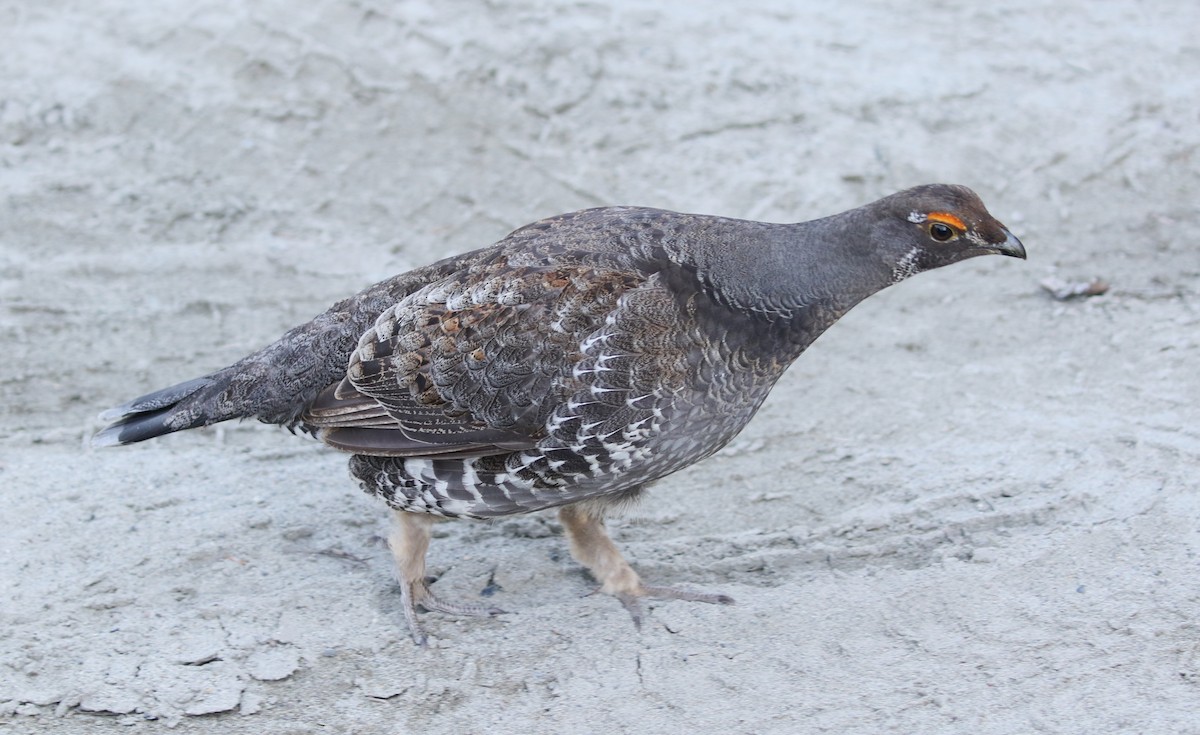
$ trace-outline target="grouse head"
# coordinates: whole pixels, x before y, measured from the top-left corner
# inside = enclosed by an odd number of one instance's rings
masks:
[[[931,184],[904,190],[867,206],[873,210],[873,231],[869,241],[882,250],[881,254],[892,267],[892,283],[917,273],[946,265],[980,255],[999,254],[1025,259],[1026,255],[1023,245],[1005,226],[991,216],[978,196],[967,187],[941,184]]]

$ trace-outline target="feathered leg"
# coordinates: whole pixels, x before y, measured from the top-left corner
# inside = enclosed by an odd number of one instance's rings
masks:
[[[595,509],[578,505],[571,505],[560,508],[559,516],[567,535],[573,557],[587,568],[602,585],[600,591],[615,596],[632,616],[635,626],[640,628],[643,615],[641,598],[676,599],[721,604],[731,604],[735,601],[728,595],[690,591],[672,587],[643,585],[639,576],[623,557],[608,535],[601,516]]]
[[[431,538],[430,528],[435,520],[430,515],[405,512],[392,509],[393,527],[388,540],[395,562],[401,588],[402,605],[411,636],[418,645],[425,646],[427,637],[417,619],[416,610],[417,605],[427,610],[459,615],[486,617],[504,613],[502,609],[480,604],[461,604],[445,602],[432,594],[425,576],[425,559]]]

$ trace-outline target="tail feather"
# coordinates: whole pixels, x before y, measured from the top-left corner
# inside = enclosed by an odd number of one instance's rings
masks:
[[[98,418],[111,424],[93,436],[91,442],[94,447],[114,446],[138,442],[166,434],[203,425],[208,422],[202,414],[185,415],[176,410],[180,403],[213,382],[212,375],[188,381],[142,396],[103,412]]]
[[[145,413],[172,406],[211,382],[211,377],[206,376],[188,381],[141,396],[125,403],[102,412],[99,416],[100,421],[112,422],[139,414]]]
[[[337,303],[311,321],[291,329],[273,343],[216,372],[142,396],[100,414],[100,419],[109,424],[93,437],[92,444],[99,447],[134,443],[169,433],[235,419],[256,418],[263,422],[307,429],[304,412],[323,390],[345,378],[347,361],[358,345],[359,335],[372,327],[380,314],[400,300],[434,280],[444,279],[460,268],[464,258],[455,258],[380,282],[346,300]]]

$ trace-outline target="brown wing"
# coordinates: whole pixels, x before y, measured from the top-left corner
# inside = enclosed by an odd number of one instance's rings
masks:
[[[603,325],[621,294],[643,282],[638,274],[574,266],[550,267],[512,267],[502,258],[483,267],[459,273],[425,287],[385,311],[360,340],[350,360],[345,379],[321,392],[302,419],[306,424],[321,428],[322,439],[336,448],[368,455],[462,457],[501,453],[532,447],[545,435],[545,424],[554,407],[578,387],[574,370],[581,357],[580,343]]]

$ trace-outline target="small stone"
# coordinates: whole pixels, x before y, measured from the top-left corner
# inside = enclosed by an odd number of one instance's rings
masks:
[[[1107,293],[1110,288],[1108,283],[1098,278],[1094,278],[1089,281],[1081,281],[1069,282],[1056,277],[1047,277],[1038,284],[1054,298],[1061,301],[1082,297],[1098,296]]]

